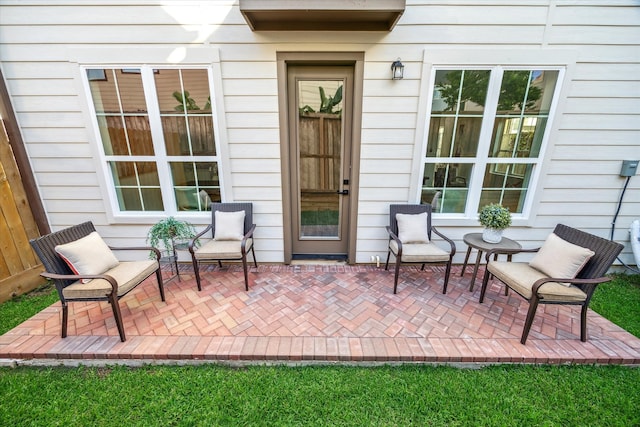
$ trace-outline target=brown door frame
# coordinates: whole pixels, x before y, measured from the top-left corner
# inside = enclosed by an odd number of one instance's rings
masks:
[[[290,174],[289,161],[290,157],[289,122],[287,85],[288,65],[346,65],[353,66],[354,73],[353,102],[353,117],[351,125],[351,168],[349,189],[351,197],[348,214],[349,226],[347,255],[349,264],[355,264],[359,184],[359,177],[362,113],[363,78],[364,74],[364,52],[277,52],[277,62],[279,117],[280,135],[283,212],[284,263],[289,264],[292,259],[292,241],[293,237],[290,225],[292,220]]]

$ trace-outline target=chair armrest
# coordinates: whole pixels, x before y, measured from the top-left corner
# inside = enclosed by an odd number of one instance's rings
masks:
[[[391,231],[391,230],[390,226],[386,226],[385,228],[389,235],[390,239],[396,240],[395,241],[399,244],[401,244],[401,242],[397,235]]]
[[[117,289],[118,285],[116,280],[112,276],[104,274],[98,275],[64,275],[55,273],[43,272],[40,275],[43,277],[54,280],[70,280],[93,279],[102,279],[107,280],[110,284],[114,293],[117,293]]]
[[[256,228],[256,224],[252,224],[250,228],[247,232],[243,237],[243,241],[244,240],[253,236],[253,234]]]
[[[456,248],[455,244],[451,239],[447,237],[442,233],[437,230],[437,228],[432,226],[431,228],[432,232],[439,236],[440,237],[447,242],[448,242],[451,248],[450,254],[452,258],[454,256],[456,252]]]
[[[255,224],[252,224],[250,228],[247,232],[243,237],[241,243],[241,252],[244,253],[246,252],[246,248],[245,250],[247,239],[248,239],[252,237],[255,230],[256,226]]]
[[[573,278],[575,279],[561,278],[546,278],[540,279],[535,282],[532,287],[532,292],[538,295],[538,289],[546,283],[552,282],[565,283],[577,284],[597,286],[599,284],[607,282],[612,279],[608,277],[601,277],[599,278],[585,279]]]
[[[204,230],[194,236],[188,243],[188,249],[191,254],[194,254],[194,245],[195,247],[197,241],[207,232],[211,230],[212,230],[212,226],[210,223]]]
[[[401,256],[402,252],[402,243],[398,236],[394,233],[391,230],[390,226],[386,226],[385,228],[387,231],[389,235],[390,240],[394,240],[397,244],[398,248],[398,256]]]
[[[161,252],[156,248],[152,247],[114,247],[110,246],[108,247],[112,250],[132,250],[141,251],[141,250],[154,252],[157,259],[158,260],[160,260],[161,256]]]
[[[538,252],[540,248],[532,248],[528,249],[492,249],[485,254],[485,259],[487,264],[493,256],[498,255],[511,255],[521,253],[533,253]]]

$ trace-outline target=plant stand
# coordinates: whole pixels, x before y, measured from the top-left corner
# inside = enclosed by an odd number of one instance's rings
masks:
[[[161,265],[168,265],[172,275],[166,280],[168,281],[172,280],[177,277],[179,282],[181,279],[179,271],[177,251],[182,250],[188,250],[188,242],[179,242],[181,243],[172,242],[173,247],[172,251],[167,251],[165,256],[161,257],[160,261]]]
[[[168,264],[171,276],[165,280],[167,282],[172,280],[177,277],[179,282],[181,280],[180,278],[178,266],[177,261],[177,256],[174,248],[173,252],[169,252],[165,255],[160,258],[161,270],[167,270],[163,266]],[[165,254],[165,252],[162,253]]]

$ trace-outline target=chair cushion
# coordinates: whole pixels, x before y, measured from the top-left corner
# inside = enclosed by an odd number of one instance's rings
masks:
[[[428,263],[433,262],[448,262],[450,258],[450,253],[440,248],[432,242],[427,243],[410,243],[402,245],[403,251],[401,258],[402,262]],[[398,250],[397,241],[391,240],[388,248],[397,256]]]
[[[245,210],[232,212],[215,211],[215,223],[214,240],[222,241],[237,240],[241,240],[244,236],[244,228]]]
[[[537,280],[550,277],[524,262],[516,262],[490,261],[487,268],[494,276],[506,284],[512,289],[529,300],[532,296],[532,289],[533,285]],[[577,302],[584,301],[587,296],[581,289],[573,285],[555,282],[548,282],[539,288],[538,293],[541,298],[547,301],[554,301]]]
[[[116,266],[120,263],[111,250],[103,240],[98,233],[94,231],[86,236],[72,242],[56,246],[55,250],[68,265],[73,272],[78,275],[90,275],[101,274]],[[88,283],[92,279],[82,279],[82,283]]]
[[[242,259],[241,245],[241,241],[235,240],[225,240],[221,241],[215,240],[210,240],[197,249],[195,253],[195,258],[199,260],[239,259]],[[249,238],[246,241],[245,249],[247,253],[251,248],[253,239]]]
[[[530,262],[529,265],[550,277],[555,278],[574,278],[588,261],[595,253],[589,249],[567,242],[552,232],[547,238],[542,246]],[[564,285],[569,286],[569,284]]]
[[[103,273],[114,278],[118,284],[117,295],[122,296],[128,292],[159,268],[158,260],[144,260],[140,261],[121,262],[115,267]],[[111,292],[112,288],[109,282],[103,279],[93,279],[90,283],[84,284],[79,281],[73,283],[63,289],[63,294],[65,298],[70,299],[97,298],[103,298]]]
[[[420,214],[396,214],[396,219],[398,227],[398,237],[403,244],[408,243],[429,243],[427,220],[427,213],[425,212]]]

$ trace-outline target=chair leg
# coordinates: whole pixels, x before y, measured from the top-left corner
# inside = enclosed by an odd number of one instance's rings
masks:
[[[61,301],[62,303],[62,325],[61,337],[64,338],[67,336],[68,313],[68,303],[65,301]]]
[[[249,291],[248,276],[247,265],[246,254],[243,255],[242,260],[244,275],[245,287],[245,291]]]
[[[395,272],[394,277],[394,292],[392,293],[396,294],[397,292],[398,279],[400,266],[401,262],[399,256],[396,260]]]
[[[252,244],[251,251],[254,263],[254,267],[257,268],[258,266],[257,267],[257,262],[254,249],[254,247]]]
[[[161,299],[164,303],[166,301],[165,298],[164,286],[162,277],[161,270],[159,267],[156,271],[156,276],[161,297]]]
[[[525,344],[533,322],[535,315],[538,303],[538,297],[534,294],[528,304],[530,304],[527,315],[521,339],[521,344]]]
[[[121,341],[125,342],[126,340],[123,323],[120,310],[117,296],[111,294],[109,297],[109,301],[112,307],[113,312],[115,320],[117,326]]]
[[[388,270],[388,266],[390,258],[391,251],[389,249],[387,256],[385,266],[385,270]]]
[[[483,303],[484,298],[489,279],[490,274],[488,269],[485,269],[485,273],[484,273],[479,302],[479,303]]]
[[[451,269],[452,260],[450,260],[447,264],[444,281],[443,292],[443,294],[446,294],[448,283],[450,275]]]
[[[202,291],[201,284],[201,283],[199,271],[199,266],[198,262],[195,257],[192,256],[192,262],[194,273],[196,280],[198,291]]]
[[[586,343],[587,339],[587,312],[588,306],[589,305],[585,304],[582,306],[581,313],[581,341]]]

